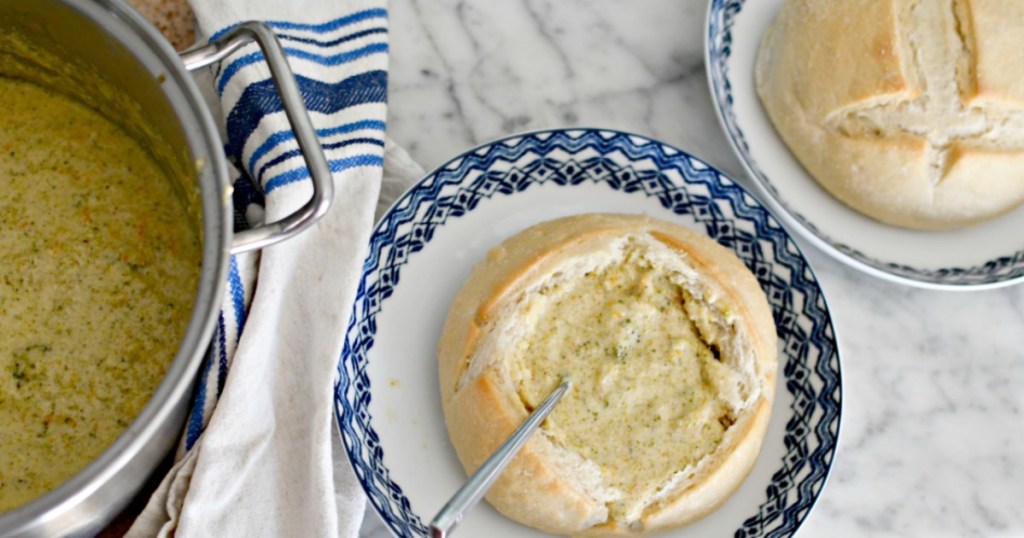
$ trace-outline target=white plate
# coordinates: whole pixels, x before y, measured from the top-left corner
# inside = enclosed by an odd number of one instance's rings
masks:
[[[334,404],[342,440],[369,502],[396,536],[426,536],[426,525],[466,478],[449,443],[442,416],[434,352],[450,302],[475,263],[503,239],[535,223],[562,216],[588,212],[638,213],[674,221],[708,234],[736,252],[758,277],[771,303],[779,333],[780,365],[779,386],[765,446],[750,477],[723,507],[699,522],[665,536],[790,536],[801,523],[821,492],[835,452],[841,413],[840,360],[827,305],[810,267],[792,240],[764,208],[739,186],[693,156],[649,139],[611,131],[577,130],[538,132],[497,141],[462,155],[427,176],[396,202],[374,230],[339,364]],[[491,538],[542,535],[505,518],[483,502],[457,527],[458,536]]]
[[[957,231],[921,232],[889,226],[870,219],[840,203],[819,186],[792,155],[777,134],[760,104],[754,85],[754,65],[762,36],[785,0],[711,0],[706,26],[705,58],[711,92],[720,120],[733,147],[760,190],[758,194],[789,229],[795,231],[835,258],[865,272],[897,282],[931,288],[954,289],[982,289],[1013,284],[1024,280],[1024,244],[1020,232],[1024,227],[1024,210],[1019,210],[979,225]]]

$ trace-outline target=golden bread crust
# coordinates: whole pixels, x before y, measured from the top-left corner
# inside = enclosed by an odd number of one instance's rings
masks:
[[[788,0],[763,38],[758,54],[755,77],[758,95],[777,132],[809,174],[829,193],[852,208],[881,222],[916,229],[945,229],[965,226],[1003,214],[1024,203],[1024,67],[1010,60],[1024,38],[1024,3],[1014,0]]]

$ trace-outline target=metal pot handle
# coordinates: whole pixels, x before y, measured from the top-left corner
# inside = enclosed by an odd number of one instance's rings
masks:
[[[331,172],[292,72],[277,38],[269,27],[261,22],[249,21],[238,25],[216,40],[204,46],[184,52],[180,56],[186,70],[193,71],[222,60],[254,40],[258,44],[264,55],[285,111],[310,174],[313,190],[311,198],[295,212],[275,222],[264,224],[236,234],[231,249],[232,254],[258,249],[283,241],[303,231],[326,214],[332,202],[334,188]]]

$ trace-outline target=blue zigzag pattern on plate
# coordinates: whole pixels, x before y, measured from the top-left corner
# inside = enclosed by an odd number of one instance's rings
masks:
[[[618,191],[657,198],[663,207],[703,225],[707,234],[735,251],[757,277],[772,306],[782,348],[782,372],[787,381],[784,388],[794,397],[784,439],[786,452],[758,510],[735,531],[736,537],[791,536],[806,516],[824,484],[835,452],[840,420],[841,383],[839,358],[827,305],[810,267],[780,225],[743,189],[691,155],[650,140],[614,131],[545,131],[504,140],[465,154],[421,181],[400,199],[374,231],[346,334],[335,387],[335,407],[343,442],[372,505],[398,536],[426,536],[428,531],[384,466],[382,450],[369,413],[370,389],[366,355],[374,343],[375,317],[400,280],[401,267],[430,241],[438,227],[475,209],[482,199],[513,194],[535,185],[554,184],[568,188],[581,183],[603,184]]]
[[[951,286],[968,286],[994,283],[1024,277],[1024,250],[968,268],[953,267],[936,269],[927,269],[883,261],[872,257],[855,248],[832,239],[790,206],[779,194],[776,188],[754,160],[747,140],[737,121],[733,109],[733,92],[728,73],[728,61],[732,51],[732,29],[735,23],[735,18],[741,11],[747,0],[712,0],[708,30],[709,62],[710,78],[715,100],[725,124],[727,136],[731,138],[755,178],[785,210],[816,236],[847,256],[857,261],[885,272],[913,280]]]

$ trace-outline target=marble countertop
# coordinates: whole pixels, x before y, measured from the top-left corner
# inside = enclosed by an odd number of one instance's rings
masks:
[[[840,445],[828,483],[799,536],[1024,536],[1024,338],[1024,286],[970,293],[926,291],[893,284],[846,267],[798,238],[828,297],[840,343],[844,379],[843,416]],[[391,44],[388,133],[428,170],[476,144],[519,131],[562,126],[604,127],[635,132],[678,146],[706,160],[743,183],[750,182],[721,131],[709,96],[703,59],[703,27],[708,0],[518,0],[503,2],[467,2],[456,0],[390,0]],[[374,514],[368,513],[360,537],[388,536]]]

